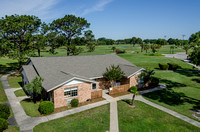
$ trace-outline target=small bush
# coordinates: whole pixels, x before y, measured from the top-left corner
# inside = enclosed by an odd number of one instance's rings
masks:
[[[169,67],[169,65],[164,63],[159,63],[159,66],[161,70],[167,70]]]
[[[125,53],[125,50],[116,49],[116,51],[115,49],[116,54],[121,54]]]
[[[71,102],[71,106],[74,107],[78,107],[79,101],[78,99],[72,99]]]
[[[152,78],[150,83],[149,86],[149,87],[153,88],[158,86],[159,84],[159,79],[157,78]]]
[[[2,118],[0,118],[0,132],[2,132],[7,129],[8,129],[8,124],[7,120],[6,120]]]
[[[0,105],[0,112],[5,112],[8,116],[9,118],[10,114],[10,108],[8,106],[4,105]]]
[[[169,70],[177,70],[179,66],[177,65],[179,64],[173,63],[167,63],[169,66]]]
[[[0,118],[6,119],[7,120],[9,116],[7,113],[1,111],[0,114]]]
[[[39,108],[38,109],[41,114],[50,114],[50,113],[54,112],[54,106],[53,102],[49,101],[43,101],[39,104]]]

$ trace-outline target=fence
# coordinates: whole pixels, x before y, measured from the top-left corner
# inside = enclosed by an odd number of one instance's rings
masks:
[[[128,91],[130,87],[130,85],[129,84],[125,84],[125,85],[116,86],[116,87],[109,88],[109,94],[114,94]]]
[[[99,90],[92,91],[91,94],[91,99],[100,98],[102,97],[102,89],[97,89]]]

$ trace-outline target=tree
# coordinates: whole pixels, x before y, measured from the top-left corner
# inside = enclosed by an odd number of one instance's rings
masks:
[[[95,50],[95,46],[94,42],[95,44],[94,37],[94,36],[91,30],[87,30],[89,31],[85,31],[84,35],[85,37],[85,41],[88,51],[88,52],[92,52]]]
[[[150,48],[148,44],[144,44],[144,45],[143,49],[146,50],[146,54],[149,48]]]
[[[186,52],[186,54],[188,54],[188,50],[191,48],[190,45],[186,44],[188,45],[184,45],[183,48]]]
[[[170,53],[173,54],[174,54],[174,52],[175,46],[171,45],[173,46],[170,46]]]
[[[151,48],[153,53],[155,53],[157,50],[158,49],[162,48],[161,47],[161,45],[153,44],[151,44],[150,48]]]
[[[20,67],[21,66],[24,60],[28,58],[27,57],[32,55],[34,50],[33,49],[32,43],[33,39],[33,34],[34,34],[38,31],[41,24],[41,20],[37,17],[36,16],[24,15],[12,15],[10,16],[6,16],[1,18],[0,21],[0,35],[1,41],[0,47],[4,49],[3,52],[4,55],[14,59],[17,59],[19,63]]]
[[[154,70],[142,70],[141,74],[139,75],[139,79],[143,81],[143,85],[144,85],[150,82],[151,80],[151,76],[155,74]]]
[[[59,45],[61,44],[59,44],[57,39],[60,38],[56,35],[59,35],[55,32],[51,32],[49,33],[48,33],[46,37],[47,41],[47,45],[50,47],[49,52],[52,54],[56,54],[55,49],[61,46]]]
[[[34,49],[36,49],[38,53],[39,58],[40,57],[40,53],[42,48],[43,50],[47,42],[47,39],[45,35],[46,35],[49,29],[48,25],[44,23],[42,23],[41,26],[41,28],[39,32],[41,33],[34,35],[33,45]]]
[[[65,15],[64,17],[53,21],[51,24],[52,29],[53,29],[59,32],[59,34],[64,36],[66,38],[67,42],[67,54],[69,57],[70,53],[70,48],[71,42],[74,37],[79,36],[83,33],[81,32],[84,31],[87,27],[88,29],[90,25],[84,18],[73,16],[75,15]]]
[[[191,35],[189,39],[189,43],[193,42],[197,44],[198,45],[200,45],[200,31],[196,33]]]
[[[116,82],[116,81],[120,81],[124,76],[125,74],[121,69],[118,64],[118,66],[111,65],[109,68],[106,68],[106,71],[103,76],[108,80],[111,81],[112,86],[114,87]]]
[[[166,41],[170,44],[168,45],[174,45],[176,42],[176,40],[172,38],[170,38]]]
[[[143,42],[141,38],[137,38],[136,41],[137,44],[143,44]]]
[[[141,50],[141,52],[143,52],[144,46],[144,44],[140,44]]]
[[[38,76],[34,78],[32,82],[27,84],[25,87],[25,89],[28,94],[28,95],[32,97],[34,101],[39,100],[40,100],[42,91],[43,90],[42,83],[43,79],[40,77]]]
[[[193,52],[190,54],[190,58],[191,62],[192,63],[199,66],[200,64],[200,46],[199,48],[195,48]]]
[[[132,101],[131,105],[134,106],[134,102],[135,96],[139,94],[138,89],[136,86],[132,86],[130,89],[130,92],[133,93],[132,100]]]
[[[131,40],[131,44],[133,44],[133,48],[135,46],[137,38],[136,37],[132,37]]]

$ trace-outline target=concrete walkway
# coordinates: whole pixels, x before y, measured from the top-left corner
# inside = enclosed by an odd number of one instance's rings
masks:
[[[118,121],[118,116],[117,103],[118,99],[116,98],[114,98],[109,95],[108,94],[108,90],[103,90],[103,98],[104,98],[108,101],[110,102],[110,132],[119,132]]]

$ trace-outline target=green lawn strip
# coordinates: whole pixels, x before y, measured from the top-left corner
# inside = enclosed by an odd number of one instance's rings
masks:
[[[23,89],[18,89],[20,90],[17,90],[14,92],[16,96],[16,97],[25,96],[26,96],[26,94]]]
[[[9,71],[17,69],[18,65],[17,60],[10,59],[6,57],[1,57],[0,60],[0,67],[1,71]]]
[[[200,121],[191,114],[194,114],[193,110],[198,108],[199,110],[200,108],[199,106],[200,102],[200,95],[199,97],[200,89],[200,84],[192,80],[200,77],[197,73],[195,74],[194,72],[193,74],[189,73],[179,73],[166,73],[168,72],[163,73],[159,72],[154,75],[155,77],[159,78],[161,83],[166,84],[168,88],[162,90],[149,93],[143,95],[143,97],[153,102],[158,104],[175,111],[198,121]]]
[[[20,128],[16,126],[8,126],[8,129],[7,129],[2,132],[20,132]]]
[[[155,108],[148,105],[144,103],[139,101],[135,101],[135,103],[136,107],[131,107],[126,103],[122,101],[118,101],[118,113],[119,127],[119,131],[123,132],[136,131],[148,132],[151,131],[158,132],[162,130],[162,132],[177,131],[177,132],[182,131],[186,132],[193,131],[200,131],[200,129],[184,121],[173,116]]]
[[[40,104],[35,103],[30,99],[27,99],[23,100],[20,102],[24,110],[27,115],[32,117],[36,117],[40,116],[40,112],[38,111],[39,105]]]
[[[138,53],[130,54],[131,53],[127,54],[119,54],[119,56],[123,58],[136,65],[137,66],[153,70],[160,70],[158,64],[159,63],[175,63],[182,67],[177,70],[192,70],[193,68],[194,67],[190,65],[185,62],[184,62],[181,60],[173,58],[169,58],[162,56],[148,56],[140,53],[136,54]]]
[[[107,104],[105,105],[85,111],[71,115],[57,119],[53,120],[43,123],[40,124],[35,127],[34,127],[33,131],[36,132],[55,132],[53,131],[60,132],[66,131],[75,132],[102,132],[109,131],[109,119],[110,115],[109,104]]]
[[[0,104],[7,102],[8,100],[2,85],[1,80],[0,82]],[[0,79],[1,77],[3,75],[0,75]]]
[[[11,88],[18,88],[22,86],[20,85],[22,82],[22,77],[18,75],[18,76],[13,75],[15,76],[12,75],[8,76],[7,80],[8,78],[8,83],[10,84]]]

